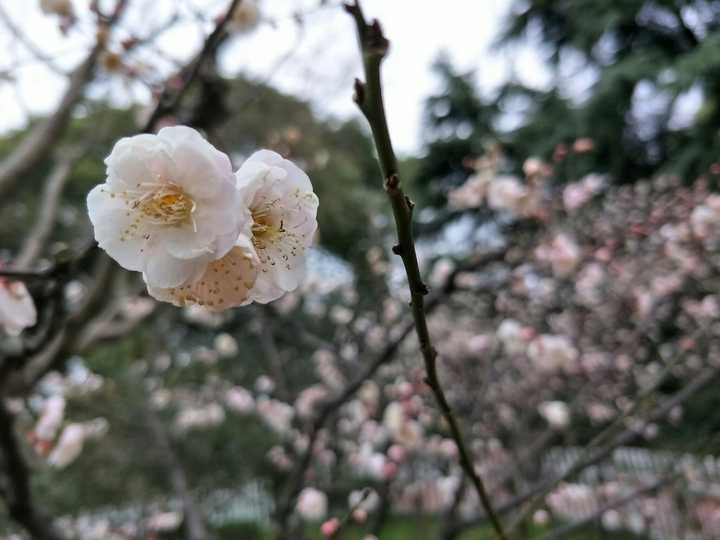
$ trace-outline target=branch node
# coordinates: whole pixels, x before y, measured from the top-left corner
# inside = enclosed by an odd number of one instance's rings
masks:
[[[354,84],[354,88],[353,101],[362,109],[365,101],[365,85],[360,79],[356,78]]]
[[[402,246],[399,244],[397,244],[392,246],[392,252],[396,255],[402,256],[403,252]]]
[[[389,50],[390,42],[384,35],[380,22],[376,19],[374,19],[368,29],[367,40],[368,52],[378,57],[383,58],[386,56]]]
[[[397,174],[394,173],[386,178],[384,187],[387,192],[392,192],[398,189],[400,183],[399,178]]]
[[[428,294],[429,290],[427,286],[424,282],[420,282],[417,286],[414,292],[417,294],[424,296]]]

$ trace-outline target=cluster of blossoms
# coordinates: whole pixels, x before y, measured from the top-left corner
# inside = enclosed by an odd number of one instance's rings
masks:
[[[104,437],[109,428],[108,421],[101,416],[84,422],[66,421],[66,409],[68,400],[92,395],[103,387],[104,382],[103,378],[87,369],[82,361],[76,359],[71,363],[67,375],[62,375],[57,372],[49,372],[39,383],[38,392],[28,400],[30,410],[37,411],[37,418],[27,437],[36,454],[45,460],[51,467],[62,469],[74,462],[81,454],[86,442]],[[25,407],[19,404],[19,411]]]
[[[317,226],[316,216],[318,203],[308,176],[295,165],[272,151],[262,150],[255,153],[234,173],[228,156],[216,149],[197,132],[187,127],[165,127],[156,135],[143,134],[119,140],[106,160],[107,180],[88,194],[89,213],[99,245],[125,269],[141,272],[152,297],[181,306],[198,305],[217,311],[254,302],[267,303],[296,288],[305,276],[305,251],[311,245]]]

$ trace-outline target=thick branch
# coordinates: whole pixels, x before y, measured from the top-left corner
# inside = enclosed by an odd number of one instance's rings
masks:
[[[9,514],[15,521],[23,526],[35,540],[62,540],[62,536],[54,529],[49,519],[38,511],[34,504],[29,483],[29,471],[21,453],[20,445],[14,429],[14,417],[7,409],[4,402],[0,399],[0,450],[2,454],[5,483],[2,487],[2,495],[7,505]]]
[[[450,429],[451,435],[457,446],[461,465],[472,484],[499,538],[506,539],[502,524],[494,510],[483,482],[475,469],[472,458],[466,447],[458,422],[450,406],[440,382],[437,370],[437,354],[430,337],[424,306],[424,298],[428,290],[421,277],[412,231],[413,204],[401,188],[396,159],[388,129],[382,92],[380,66],[390,46],[377,20],[368,25],[357,0],[344,6],[356,23],[362,56],[366,83],[356,80],[354,99],[365,116],[371,128],[384,180],[384,187],[391,204],[399,241],[392,251],[401,257],[407,275],[411,298],[411,304],[416,333],[418,337],[427,373],[426,381],[433,393],[440,410]]]

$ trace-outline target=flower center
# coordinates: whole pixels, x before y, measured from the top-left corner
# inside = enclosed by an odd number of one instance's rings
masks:
[[[153,224],[175,226],[192,222],[192,215],[196,207],[195,201],[177,185],[170,183],[166,183],[157,189],[145,195],[136,201],[135,205]]]
[[[251,210],[253,222],[251,229],[253,236],[252,241],[256,249],[265,249],[268,244],[272,243],[277,234],[284,232],[282,221],[279,228],[274,225],[271,215],[269,206]]]

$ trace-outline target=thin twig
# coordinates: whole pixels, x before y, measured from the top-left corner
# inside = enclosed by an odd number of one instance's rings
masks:
[[[471,456],[465,445],[459,424],[448,401],[440,382],[437,369],[437,352],[433,346],[429,332],[424,306],[424,298],[428,290],[421,276],[412,231],[412,217],[414,205],[401,189],[396,158],[392,144],[387,123],[382,92],[380,66],[388,51],[389,44],[377,19],[368,25],[357,0],[345,5],[345,9],[353,18],[356,24],[363,61],[366,83],[356,80],[354,99],[365,116],[371,128],[384,180],[384,187],[392,207],[399,241],[393,248],[393,252],[401,257],[408,280],[414,323],[426,369],[426,382],[432,391],[442,414],[450,429],[451,435],[457,446],[461,465],[465,473],[471,481],[498,537],[503,540],[507,539],[499,518],[494,510],[488,493],[481,478],[475,469]]]
[[[47,148],[51,147],[63,134],[71,121],[73,110],[83,97],[85,88],[92,78],[99,57],[105,46],[105,37],[98,37],[97,41],[84,60],[73,72],[70,78],[68,86],[57,108],[52,115],[36,125],[30,132],[6,158],[0,162],[0,201],[6,200],[8,192],[12,190],[20,179],[44,160],[47,156]],[[106,23],[108,29],[112,28],[122,14],[128,0],[119,0],[113,14]]]
[[[216,25],[214,29],[205,40],[202,48],[193,60],[182,71],[179,76],[182,82],[180,88],[174,91],[167,85],[159,98],[156,106],[146,123],[141,132],[146,133],[152,132],[158,120],[176,109],[194,81],[198,76],[202,67],[215,51],[222,41],[225,33],[225,29],[242,0],[233,0],[226,12]]]
[[[86,144],[82,147],[72,150],[59,160],[47,178],[41,198],[40,207],[37,212],[38,217],[24,241],[21,249],[13,264],[14,268],[21,269],[29,269],[41,253],[52,232],[59,207],[63,189],[74,167],[81,158],[86,149]]]
[[[144,410],[146,419],[158,449],[162,454],[169,473],[171,483],[174,491],[181,501],[186,532],[188,540],[206,540],[209,536],[203,518],[202,513],[191,493],[185,471],[172,445],[171,440],[164,426],[151,406],[146,404]]]

